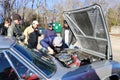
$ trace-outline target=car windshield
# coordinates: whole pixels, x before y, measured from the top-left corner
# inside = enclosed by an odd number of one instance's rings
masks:
[[[14,45],[15,52],[16,50],[17,52],[22,54],[23,55],[32,62],[41,70],[42,70],[43,74],[44,74],[48,77],[49,77],[56,71],[56,67],[53,62],[51,58],[50,57],[50,56],[42,54],[42,52],[36,50],[32,50],[26,47],[24,47],[18,44]]]

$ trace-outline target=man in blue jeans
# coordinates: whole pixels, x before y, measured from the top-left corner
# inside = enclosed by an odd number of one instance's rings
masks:
[[[62,37],[52,36],[48,37],[47,37],[41,40],[40,42],[41,46],[49,51],[49,55],[50,54],[58,53],[65,48],[69,48],[68,47],[64,42],[62,39]]]

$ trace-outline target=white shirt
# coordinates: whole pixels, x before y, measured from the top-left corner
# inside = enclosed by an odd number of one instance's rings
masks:
[[[65,42],[68,46],[69,40],[69,30],[65,30]]]

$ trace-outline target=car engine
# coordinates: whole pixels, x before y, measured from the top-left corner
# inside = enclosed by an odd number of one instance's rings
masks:
[[[83,65],[90,64],[92,62],[94,61],[92,60],[96,60],[92,58],[84,53],[83,55],[83,52],[74,50],[72,49],[67,49],[60,52],[60,53],[55,55],[55,56],[59,62],[60,61],[65,67],[71,68],[74,67],[78,67]]]

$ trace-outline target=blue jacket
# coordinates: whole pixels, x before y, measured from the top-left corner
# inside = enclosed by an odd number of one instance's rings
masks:
[[[56,32],[53,30],[46,29],[44,33],[44,38],[51,36],[57,36]]]
[[[49,36],[51,37],[47,37],[41,40],[40,42],[41,46],[47,49],[49,47],[51,47],[54,51],[53,41],[56,36]],[[61,50],[65,49],[63,48],[68,48],[68,47],[64,42],[63,40],[63,43],[61,47]]]

